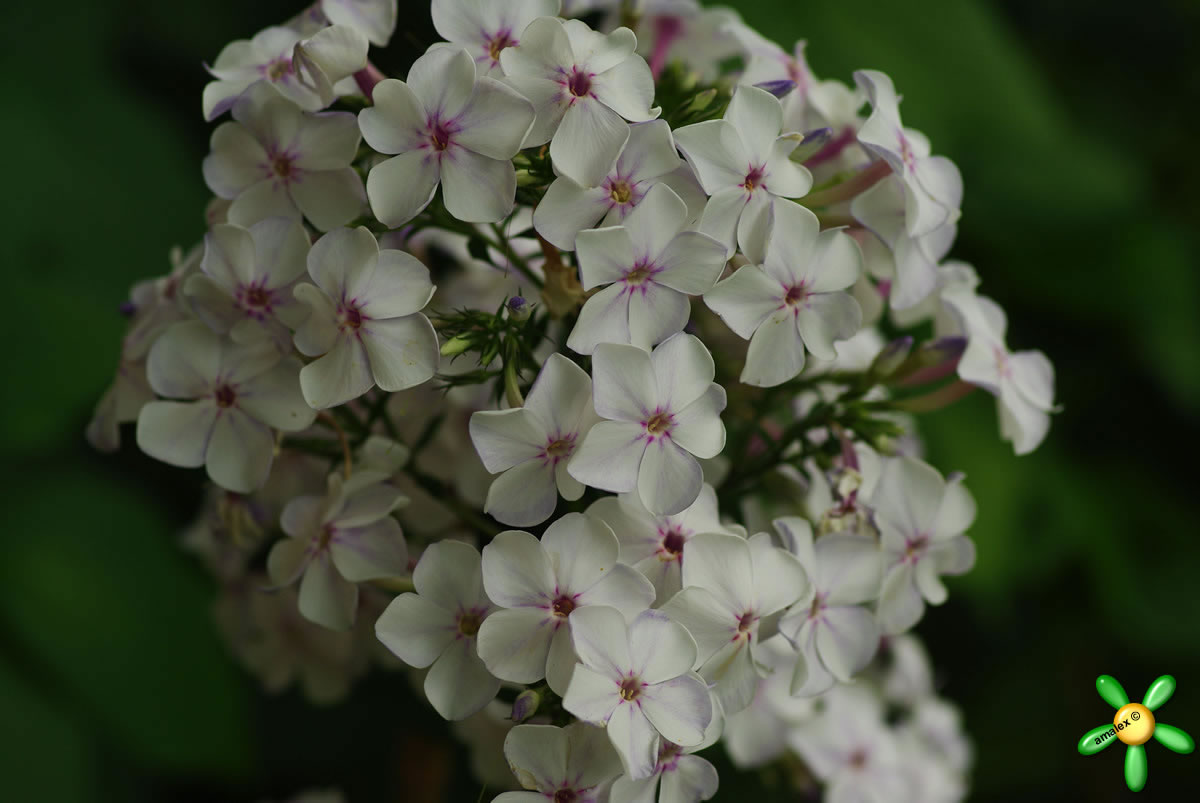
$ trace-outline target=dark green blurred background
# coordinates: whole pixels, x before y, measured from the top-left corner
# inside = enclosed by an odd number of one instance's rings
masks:
[[[816,73],[846,80],[858,66],[887,70],[905,96],[903,117],[962,167],[967,190],[957,255],[979,267],[984,289],[1010,312],[1010,346],[1043,348],[1055,362],[1063,410],[1041,450],[1020,460],[999,440],[991,399],[979,393],[923,424],[937,466],[965,470],[980,507],[977,566],[919,626],[939,669],[943,693],[961,705],[978,751],[972,800],[1127,800],[1118,749],[1086,759],[1075,754],[1075,739],[1110,714],[1092,688],[1097,673],[1114,673],[1136,699],[1159,673],[1173,673],[1180,687],[1161,717],[1200,736],[1200,592],[1196,455],[1200,404],[1199,161],[1193,153],[1200,83],[1194,53],[1200,22],[1196,4],[1182,0],[1141,3],[953,0],[835,3],[744,0],[734,3],[749,21],[783,43],[805,36]],[[439,725],[413,707],[399,677],[372,675],[340,710],[311,710],[293,693],[267,700],[227,656],[209,621],[210,581],[174,541],[198,501],[197,477],[156,465],[129,448],[113,458],[90,453],[81,436],[92,405],[111,377],[124,324],[116,310],[134,279],[166,271],[168,249],[200,238],[207,194],[199,171],[209,131],[200,116],[201,60],[299,9],[284,2],[69,1],[7,7],[0,42],[6,99],[0,151],[6,154],[2,200],[10,312],[0,317],[7,380],[0,396],[0,434],[6,466],[0,586],[0,798],[9,801],[244,801],[283,796],[310,785],[342,785],[353,802],[475,798],[478,792]],[[1148,800],[1195,800],[1200,756],[1178,756],[1151,744]],[[413,4],[381,66],[397,71],[433,37],[426,4]],[[720,799],[738,799],[729,783]]]

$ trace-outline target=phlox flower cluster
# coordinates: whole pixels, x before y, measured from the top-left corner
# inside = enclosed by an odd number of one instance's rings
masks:
[[[962,476],[923,461],[916,421],[978,388],[996,398],[1000,435],[1023,455],[1040,445],[1055,411],[1053,366],[1041,351],[1009,349],[1006,317],[971,266],[950,260],[964,188],[958,168],[901,119],[900,96],[887,74],[860,69],[850,83],[814,77],[804,44],[777,46],[729,11],[686,1],[433,0],[430,13],[439,36],[403,75],[386,76],[370,59],[398,38],[395,0],[323,0],[292,20],[230,44],[212,61],[200,111],[216,125],[201,174],[213,194],[201,243],[173,256],[169,274],[133,287],[116,378],[99,403],[87,437],[100,450],[118,449],[126,422],[146,455],[173,466],[205,469],[211,484],[201,515],[183,537],[220,586],[217,618],[235,656],[273,693],[297,684],[315,704],[338,702],[371,667],[407,674],[471,749],[473,770],[502,803],[537,800],[696,803],[719,793],[711,751],[722,749],[740,770],[779,762],[798,791],[836,800],[950,801],[964,798],[971,754],[955,708],[935,695],[928,658],[910,630],[950,593],[945,581],[972,568],[975,505]]]

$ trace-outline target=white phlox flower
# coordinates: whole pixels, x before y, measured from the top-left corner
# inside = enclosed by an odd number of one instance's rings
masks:
[[[436,332],[421,311],[435,292],[427,268],[407,252],[380,249],[373,235],[362,226],[355,229],[339,229],[323,236],[312,248],[307,259],[308,273],[316,285],[304,283],[295,288],[295,297],[312,308],[310,316],[295,332],[295,346],[304,355],[318,357],[301,370],[300,381],[306,401],[316,409],[331,407],[361,396],[376,385],[390,393],[419,385],[433,376],[439,360]]]
[[[652,187],[638,206],[618,226],[582,231],[575,238],[583,290],[607,286],[586,300],[566,344],[579,354],[592,354],[600,343],[629,343],[648,350],[684,328],[690,316],[689,295],[699,295],[712,288],[725,265],[725,250],[720,242],[700,232],[684,230],[688,213],[684,201],[663,183]]]
[[[542,725],[518,725],[510,731],[504,742],[504,754],[513,773],[524,788],[533,791],[506,792],[493,799],[493,803],[544,803],[548,800],[557,803],[607,803],[612,780],[621,772],[621,761],[609,742],[604,729],[578,721],[564,728]]]
[[[162,335],[150,350],[146,372],[153,391],[169,400],[151,401],[141,408],[137,422],[137,443],[143,452],[168,464],[189,468],[205,466],[210,480],[228,490],[244,493],[261,486],[269,473],[275,449],[274,429],[292,433],[310,427],[316,415],[304,402],[298,379],[300,364],[294,357],[283,358],[268,340],[242,346],[221,338],[197,320],[175,324]]]
[[[655,585],[657,606],[663,604],[682,588],[682,567],[688,541],[697,533],[710,532],[744,536],[746,532],[738,525],[723,524],[718,514],[716,491],[706,482],[694,503],[678,514],[655,516],[646,509],[636,492],[603,497],[592,504],[586,511],[587,515],[599,519],[612,528],[620,543],[619,560],[640,570]]]
[[[552,182],[533,213],[533,222],[537,232],[549,242],[561,249],[574,250],[576,237],[579,231],[597,226],[617,226],[642,200],[650,188],[660,182],[666,182],[683,197],[671,175],[684,164],[676,152],[669,125],[661,119],[630,125],[629,137],[613,167],[596,187],[584,187],[562,174]],[[701,195],[697,208],[702,208],[704,199]]]
[[[469,429],[473,444],[488,471],[499,474],[490,486],[484,511],[503,523],[515,526],[528,526],[540,523],[552,515],[559,495],[570,501],[578,499],[584,491],[584,485],[567,473],[568,462],[597,418],[592,405],[592,382],[585,371],[560,354],[552,354],[546,361],[526,398],[523,407],[506,410],[483,410],[472,413]]]
[[[872,611],[863,605],[879,597],[883,566],[879,547],[874,538],[864,535],[836,533],[823,536],[814,541],[810,524],[804,518],[779,518],[774,524],[789,551],[797,557],[812,580],[812,594],[801,599],[786,612],[779,624],[780,631],[799,652],[792,675],[790,691],[794,695],[810,697],[824,692],[839,682],[848,682],[867,666],[879,647],[880,628]]]
[[[281,353],[290,353],[291,330],[304,321],[309,311],[292,295],[297,283],[304,275],[304,267],[309,249],[309,239],[301,223],[294,218],[271,217],[245,228],[232,224],[216,224],[205,236],[201,273],[191,275],[184,285],[184,291],[198,317],[216,332],[229,335],[235,342],[246,343],[269,339]]]
[[[796,376],[805,366],[805,348],[821,360],[836,358],[835,341],[848,339],[860,330],[862,318],[861,307],[846,290],[854,284],[861,272],[862,255],[855,241],[841,230],[820,231],[818,219],[812,212],[793,202],[778,202],[770,216],[774,219],[762,264],[744,265],[705,294],[705,301],[740,337],[751,340],[741,381],[758,386],[776,386]]]
[[[479,74],[499,78],[503,76],[500,67],[500,53],[507,48],[517,46],[526,27],[537,17],[555,17],[559,12],[560,0],[506,0],[499,2],[492,0],[432,0],[431,7],[433,24],[437,33],[453,45],[465,48],[475,61]]]
[[[756,85],[785,81],[792,83],[795,87],[781,98],[784,130],[805,133],[828,126],[834,138],[846,136],[853,140],[857,110],[863,99],[839,80],[818,80],[808,65],[805,53],[807,42],[803,40],[796,41],[791,53],[745,25],[731,25],[730,30],[741,42],[749,57],[745,69],[739,78],[739,84]]]
[[[1005,343],[1007,319],[1003,309],[992,300],[962,288],[949,288],[942,293],[942,300],[958,319],[960,329],[969,339],[958,365],[958,374],[961,379],[986,390],[996,396],[1002,437],[1012,442],[1016,455],[1030,454],[1044,439],[1050,427],[1050,413],[1055,412],[1054,395],[1054,368],[1043,352],[1035,350],[1010,352]]]
[[[320,10],[331,24],[352,27],[362,33],[371,44],[382,48],[387,46],[396,27],[398,14],[397,0],[320,0]]]
[[[712,382],[716,372],[710,353],[696,337],[681,333],[671,337],[649,353],[635,346],[603,343],[593,353],[593,395],[596,414],[605,419],[593,427],[568,465],[568,472],[585,485],[619,493],[636,490],[645,508],[656,515],[673,515],[682,512],[698,498],[703,484],[703,473],[696,458],[710,458],[719,454],[725,444],[725,428],[719,417],[727,402],[724,388]]]
[[[650,606],[654,597],[653,587],[640,572],[617,562],[618,542],[607,525],[573,512],[553,522],[540,540],[527,532],[512,530],[500,533],[482,551],[483,584],[488,597],[500,608],[484,621],[478,634],[478,652],[490,672],[500,679],[518,683],[532,683],[545,677],[551,689],[560,695],[566,692],[576,661],[567,624],[575,612],[591,605],[613,606],[629,619]]]
[[[354,624],[359,595],[358,582],[408,574],[407,547],[400,526],[389,514],[406,501],[400,491],[385,482],[386,475],[374,472],[361,471],[344,480],[341,474],[330,474],[326,494],[296,497],[284,509],[279,523],[287,537],[277,542],[268,555],[267,568],[272,582],[279,586],[289,585],[299,579],[299,611],[309,620],[331,629],[348,629]]]
[[[756,653],[757,660],[769,670],[765,677],[759,677],[753,699],[746,708],[726,718],[721,740],[733,763],[740,768],[754,768],[763,766],[777,759],[787,751],[787,735],[794,726],[814,715],[814,703],[812,699],[792,696],[790,691],[791,679],[796,657],[795,649],[781,636],[777,635],[761,642]]]
[[[336,97],[334,85],[365,66],[369,41],[355,28],[344,25],[334,25],[318,31],[306,40],[299,31],[284,27],[267,27],[249,40],[238,40],[226,45],[208,71],[216,79],[206,85],[203,92],[202,107],[205,119],[211,121],[230,109],[239,96],[253,85],[263,83],[307,111],[318,111],[330,105]]]
[[[645,610],[627,625],[621,612],[608,606],[595,606],[579,610],[570,621],[572,639],[581,664],[576,667],[563,700],[564,709],[585,721],[605,725],[606,732],[632,779],[650,778],[655,772],[664,740],[685,746],[700,744],[713,717],[712,703],[704,680],[691,669],[696,659],[696,643],[685,628],[658,611]]]
[[[885,725],[881,702],[866,688],[850,685],[840,685],[830,690],[821,700],[824,709],[821,714],[798,725],[789,736],[789,745],[797,752],[820,781],[826,784],[825,799],[833,803],[852,803],[856,801],[888,801],[892,803],[916,803],[924,798],[916,798],[900,758],[895,735]]]
[[[533,107],[520,94],[496,79],[476,75],[475,65],[467,51],[459,48],[434,48],[416,60],[405,81],[389,78],[378,83],[373,90],[373,105],[359,113],[359,123],[365,141],[375,150],[395,156],[372,167],[367,179],[367,194],[375,217],[392,228],[411,220],[429,204],[440,184],[445,208],[458,220],[473,222],[496,222],[512,212],[517,182],[512,160],[535,117]]]
[[[692,167],[701,185],[710,197],[699,224],[700,231],[710,234],[725,244],[728,257],[739,249],[752,261],[760,261],[769,225],[769,212],[774,198],[797,198],[806,194],[812,186],[812,178],[807,169],[787,158],[800,142],[799,135],[783,135],[782,109],[779,100],[768,92],[756,87],[740,86],[735,91],[723,118],[688,125],[674,131],[677,146]]]
[[[914,237],[908,233],[906,225],[907,217],[904,184],[898,176],[892,175],[878,183],[854,199],[851,205],[852,215],[883,243],[893,265],[893,279],[887,293],[888,302],[894,310],[908,310],[926,300],[938,290],[939,263],[949,252],[957,234],[957,222],[948,221],[925,234]]]
[[[975,519],[975,502],[961,483],[961,475],[946,482],[935,468],[915,458],[897,457],[885,461],[882,475],[870,499],[885,555],[886,571],[878,607],[878,617],[885,633],[892,634],[903,632],[913,626],[924,612],[925,602],[938,605],[945,601],[948,592],[938,577],[943,574],[961,574],[971,569],[975,559],[974,543],[962,534]]]
[[[754,697],[761,671],[756,657],[760,622],[812,593],[810,581],[802,564],[792,555],[772,545],[769,534],[761,533],[747,540],[732,535],[701,533],[691,539],[682,575],[683,589],[661,608],[662,612],[684,625],[698,645],[697,670],[714,689],[724,714],[732,715],[746,708]]]
[[[855,71],[855,80],[872,105],[872,113],[858,131],[858,142],[871,154],[886,161],[893,171],[903,182],[906,208],[905,227],[910,236],[919,237],[957,220],[962,196],[962,179],[957,167],[946,157],[932,156],[929,140],[920,132],[903,127],[898,110],[899,101],[891,79],[883,73],[872,70]]]
[[[501,684],[487,670],[476,651],[476,636],[482,623],[495,608],[484,593],[480,554],[473,546],[459,541],[445,540],[427,546],[413,572],[413,582],[417,592],[398,595],[375,623],[378,639],[407,664],[420,668],[430,667],[423,684],[426,696],[440,715],[449,720],[461,720],[480,710],[494,698]]]
[[[636,35],[626,27],[619,28],[609,34],[598,33],[579,21],[543,17],[533,20],[520,36],[520,45],[500,51],[500,60],[507,82],[532,102],[537,116],[522,146],[529,147],[550,143],[550,156],[557,172],[588,188],[600,185],[614,165],[630,134],[627,122],[639,123],[656,118],[661,110],[653,107],[654,82],[646,62],[636,54]]]
[[[210,143],[211,151],[203,163],[204,180],[219,197],[233,201],[227,213],[228,222],[247,226],[270,216],[305,217],[322,232],[340,226],[359,216],[366,202],[361,179],[351,166],[361,140],[355,116],[345,112],[306,113],[290,101],[260,84],[251,88],[232,105],[233,120],[215,128]]]

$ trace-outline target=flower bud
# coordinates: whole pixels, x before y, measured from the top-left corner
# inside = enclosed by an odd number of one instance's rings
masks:
[[[869,376],[875,380],[884,380],[891,376],[906,362],[912,348],[914,340],[912,336],[903,336],[887,344],[873,360],[868,371]]]
[[[520,296],[512,296],[506,303],[509,315],[514,320],[519,321],[523,321],[528,319],[531,313],[531,306],[525,298]]]
[[[765,81],[753,85],[756,87],[765,90],[777,98],[781,99],[796,89],[796,82],[787,79]]]
[[[513,703],[511,717],[513,723],[518,724],[523,723],[535,715],[540,705],[541,700],[541,696],[537,691],[530,689],[519,694]]]
[[[464,353],[471,348],[471,343],[469,338],[457,336],[446,341],[441,345],[440,352],[443,356],[453,356]]]

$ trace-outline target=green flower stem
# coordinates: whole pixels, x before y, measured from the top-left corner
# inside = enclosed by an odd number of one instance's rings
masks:
[[[865,168],[840,183],[812,193],[797,200],[801,204],[811,209],[830,206],[853,199],[892,173],[891,167],[883,159],[878,159]]]

